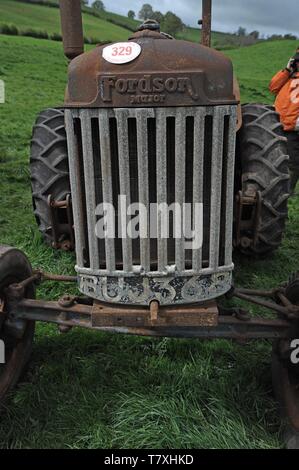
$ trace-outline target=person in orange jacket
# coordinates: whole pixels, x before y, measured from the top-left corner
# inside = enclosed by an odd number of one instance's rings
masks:
[[[288,145],[288,152],[290,157],[291,191],[293,193],[299,178],[299,47],[295,55],[295,56],[290,59],[285,69],[277,73],[272,79],[269,88],[272,93],[276,95],[275,107],[280,116],[280,119],[284,129]]]

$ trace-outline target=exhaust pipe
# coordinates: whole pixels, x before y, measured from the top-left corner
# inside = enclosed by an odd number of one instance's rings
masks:
[[[202,27],[201,44],[208,47],[211,47],[211,33],[212,11],[212,0],[202,0]]]
[[[64,53],[68,59],[73,59],[78,56],[84,52],[84,46],[83,27],[82,23],[81,0],[59,0],[60,7],[61,21],[61,25],[63,41]]]

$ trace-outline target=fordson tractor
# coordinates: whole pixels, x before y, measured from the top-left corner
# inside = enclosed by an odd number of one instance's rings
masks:
[[[137,335],[195,338],[268,339],[273,341],[273,382],[287,431],[287,447],[299,447],[299,367],[291,358],[295,341],[299,336],[299,278],[296,273],[284,284],[266,291],[238,288],[233,285],[233,248],[250,257],[271,255],[280,245],[284,231],[289,193],[288,155],[279,117],[272,107],[259,104],[240,105],[240,93],[231,62],[225,55],[211,48],[211,0],[203,0],[202,45],[176,39],[160,31],[158,22],[147,20],[124,42],[98,46],[85,54],[80,0],[60,0],[64,53],[70,59],[64,105],[41,112],[33,130],[30,162],[34,211],[39,228],[46,242],[56,249],[76,250],[76,277],[33,271],[24,253],[7,246],[0,246],[0,332],[6,347],[6,362],[0,370],[0,398],[16,384],[30,356],[36,321],[55,323],[65,333],[74,327]],[[58,301],[35,300],[36,286],[47,280],[78,283],[79,296],[65,295]],[[241,299],[267,308],[272,314],[265,318],[253,316],[248,309],[222,307],[224,297]],[[124,230],[135,218],[136,236]],[[190,218],[193,237],[182,229]],[[182,208],[192,208],[170,214],[169,207]]]

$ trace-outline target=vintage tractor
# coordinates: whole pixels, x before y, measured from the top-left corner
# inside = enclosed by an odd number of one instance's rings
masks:
[[[52,322],[63,332],[77,326],[98,330],[139,335],[197,338],[229,338],[240,340],[267,338],[273,340],[273,381],[288,428],[287,447],[299,447],[299,367],[294,358],[294,342],[299,336],[299,276],[294,274],[287,283],[267,291],[240,289],[233,287],[233,246],[246,255],[259,256],[271,253],[280,245],[286,221],[289,179],[286,146],[278,116],[271,107],[257,104],[240,105],[240,97],[231,62],[225,55],[210,48],[211,26],[211,0],[203,0],[203,19],[202,44],[179,41],[160,31],[160,25],[148,19],[127,42],[96,46],[91,52],[84,53],[80,0],[60,0],[65,55],[71,60],[64,106],[46,110],[39,115],[33,131],[31,155],[31,169],[34,209],[39,227],[44,237],[54,248],[76,249],[76,276],[52,275],[38,271],[33,272],[26,256],[15,248],[0,247],[0,329],[6,348],[6,363],[2,366],[0,378],[0,398],[16,383],[29,357],[36,321]],[[48,280],[63,282],[77,282],[81,297],[64,296],[57,302],[34,300],[35,286]],[[272,311],[273,317],[259,318],[240,308],[224,308],[220,300],[226,296],[254,303]],[[188,204],[193,209],[189,213],[194,237],[185,234],[186,211],[166,218],[165,207],[185,208]],[[136,238],[123,229],[132,223],[133,216],[138,219]],[[132,203],[139,206],[138,214],[129,211]]]

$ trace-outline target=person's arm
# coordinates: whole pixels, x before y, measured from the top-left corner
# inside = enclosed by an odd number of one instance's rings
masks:
[[[283,70],[278,72],[272,79],[270,83],[269,88],[270,92],[276,95],[278,94],[281,89],[287,82],[290,76],[290,72],[287,68]]]

